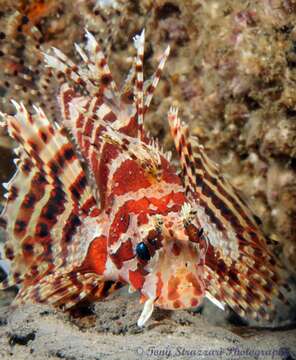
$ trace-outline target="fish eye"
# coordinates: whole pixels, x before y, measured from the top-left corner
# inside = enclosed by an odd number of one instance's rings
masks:
[[[150,255],[149,250],[147,246],[144,242],[141,242],[137,244],[136,249],[136,253],[138,257],[142,260],[146,261],[150,260],[151,256]]]

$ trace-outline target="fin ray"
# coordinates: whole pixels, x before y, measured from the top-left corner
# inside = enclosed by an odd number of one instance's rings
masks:
[[[285,279],[280,262],[275,257],[268,248],[266,240],[262,232],[258,227],[247,204],[238,196],[237,192],[232,186],[221,174],[216,164],[207,157],[203,148],[195,138],[190,137],[188,127],[181,123],[176,109],[171,108],[168,115],[170,128],[180,160],[186,193],[190,200],[203,229],[203,235],[208,241],[209,245],[205,260],[205,276],[207,284],[207,290],[215,299],[223,304],[227,304],[242,316],[249,315],[256,318],[258,314],[263,317],[273,316],[272,298],[276,298],[285,303],[286,301],[283,294]]]
[[[6,228],[8,238],[5,244],[3,258],[10,260],[12,269],[8,278],[1,285],[1,289],[24,282],[28,284],[35,283],[44,276],[70,263],[73,267],[78,265],[81,261],[87,244],[81,242],[77,235],[82,223],[96,206],[96,201],[89,186],[84,172],[72,146],[63,130],[50,123],[43,112],[36,107],[36,113],[32,115],[21,105],[15,103],[17,111],[15,116],[4,115],[9,134],[21,145],[16,151],[18,156],[16,173],[7,185],[8,194],[5,206],[1,215],[1,221]],[[84,239],[86,243],[92,239]]]

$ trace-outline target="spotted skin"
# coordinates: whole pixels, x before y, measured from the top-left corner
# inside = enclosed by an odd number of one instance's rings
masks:
[[[169,309],[181,309],[199,306],[206,295],[219,306],[229,305],[242,316],[267,317],[273,312],[272,301],[273,295],[285,302],[281,289],[283,282],[280,266],[268,248],[264,236],[255,221],[247,205],[241,200],[236,191],[222,176],[217,166],[208,158],[196,139],[190,137],[187,126],[181,124],[176,109],[169,110],[168,120],[180,162],[182,172],[179,176],[170,163],[170,156],[162,151],[156,142],[148,137],[143,128],[145,114],[148,109],[169,52],[167,48],[153,77],[145,83],[143,77],[144,31],[133,39],[137,52],[131,72],[120,92],[114,81],[106,60],[93,35],[86,31],[86,46],[74,45],[82,60],[81,65],[76,65],[57,49],[45,55],[46,66],[50,67],[59,79],[65,79],[59,90],[61,120],[53,124],[37,106],[31,114],[22,104],[14,103],[16,110],[15,116],[3,114],[3,123],[9,134],[19,145],[16,151],[17,172],[7,185],[7,201],[1,217],[1,223],[6,229],[7,239],[2,256],[12,264],[10,274],[0,287],[5,288],[18,284],[20,289],[14,303],[34,302],[48,303],[67,309],[86,299],[93,301],[100,299],[127,283],[132,291],[139,291],[141,302],[145,303],[138,324],[142,327],[151,316],[154,306]]]

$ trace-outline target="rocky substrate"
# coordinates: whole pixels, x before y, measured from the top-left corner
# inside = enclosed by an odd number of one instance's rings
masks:
[[[222,313],[212,308],[203,314],[186,311],[177,311],[173,312],[156,310],[145,328],[137,327],[136,322],[142,307],[139,303],[137,296],[121,291],[112,296],[107,300],[97,303],[92,311],[88,310],[81,314],[65,314],[50,307],[39,305],[27,305],[12,310],[7,303],[0,308],[0,358],[4,360],[9,359],[56,359],[79,360],[118,359],[166,359],[170,358],[189,359],[272,359],[291,360],[296,358],[296,330],[285,326],[280,329],[248,327],[226,323]],[[6,300],[11,295],[6,293]]]

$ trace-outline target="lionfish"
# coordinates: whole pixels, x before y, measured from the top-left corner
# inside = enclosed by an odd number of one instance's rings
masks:
[[[168,113],[168,123],[180,161],[179,173],[170,163],[170,157],[144,130],[144,116],[148,109],[169,53],[169,47],[164,51],[156,71],[148,81],[143,80],[144,31],[133,39],[137,54],[125,83],[120,90],[114,81],[105,57],[94,36],[86,30],[86,42],[84,47],[74,44],[82,60],[80,66],[74,63],[58,49],[53,48],[51,54],[44,54],[45,60],[58,79],[63,79],[58,96],[62,120],[56,123],[48,119],[42,109],[35,106],[31,114],[22,103],[13,102],[16,112],[14,116],[2,114],[8,133],[20,145],[15,149],[17,172],[5,186],[7,190],[5,207],[1,215],[1,224],[5,227],[7,236],[2,257],[10,262],[10,273],[1,284],[2,289],[17,285],[20,289],[13,303],[48,303],[66,310],[83,301],[93,301],[101,299],[127,283],[131,291],[138,291],[144,307],[138,321],[138,326],[143,326],[151,316],[154,306],[166,309],[180,309],[198,307],[205,296],[224,310],[226,304],[242,317],[267,318],[273,315],[273,297],[286,301],[282,289],[284,282],[278,261],[268,247],[267,241],[247,205],[232,186],[221,174],[217,165],[209,159],[196,137],[191,136],[187,125],[181,123],[177,109],[172,107]]]

